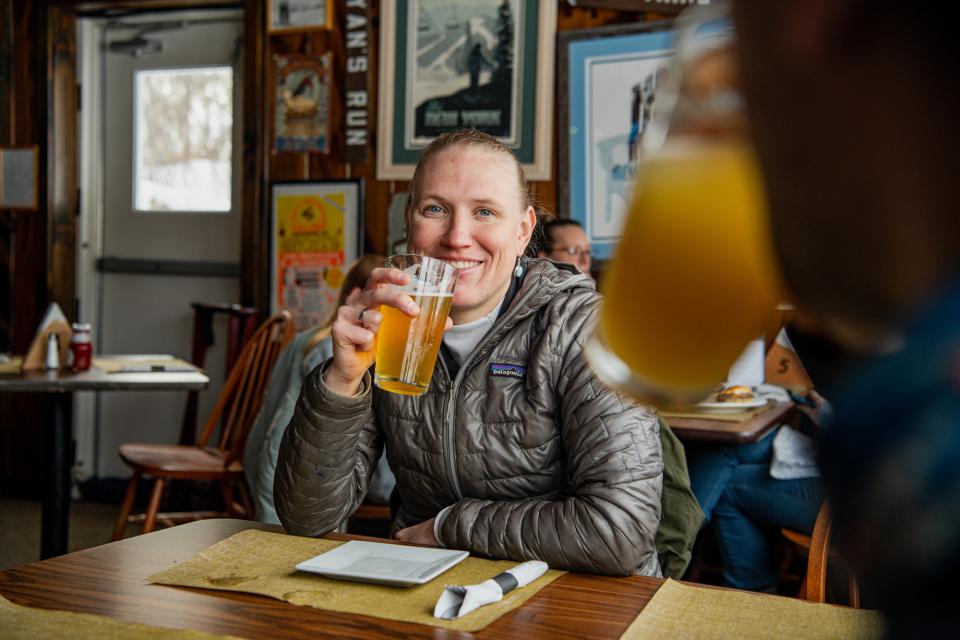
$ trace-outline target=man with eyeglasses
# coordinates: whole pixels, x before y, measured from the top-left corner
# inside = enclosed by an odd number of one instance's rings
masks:
[[[554,219],[542,224],[544,243],[544,248],[538,250],[537,257],[546,258],[558,262],[573,264],[583,273],[592,278],[591,269],[591,254],[590,245],[584,230],[577,221],[570,219]]]

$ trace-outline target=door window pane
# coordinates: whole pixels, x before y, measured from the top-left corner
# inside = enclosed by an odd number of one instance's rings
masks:
[[[134,73],[134,101],[136,129],[135,141],[134,208],[141,211],[227,212],[231,207],[232,132],[233,116],[233,69],[228,66],[198,68],[141,70]]]

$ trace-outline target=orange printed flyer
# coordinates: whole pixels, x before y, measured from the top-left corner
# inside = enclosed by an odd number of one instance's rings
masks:
[[[292,314],[299,331],[321,324],[334,309],[344,274],[350,263],[358,257],[359,215],[355,180],[342,183],[320,183],[336,185],[333,189],[322,189],[304,193],[300,185],[282,184],[274,185],[273,211],[274,215],[273,235],[272,304],[273,310],[286,309]]]

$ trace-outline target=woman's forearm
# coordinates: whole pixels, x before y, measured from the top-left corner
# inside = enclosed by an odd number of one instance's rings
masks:
[[[326,367],[321,365],[306,379],[294,414],[281,442],[274,482],[274,494],[277,512],[287,531],[294,534],[316,536],[329,532],[350,516],[363,499],[382,448],[382,439],[371,411],[369,381],[361,385],[360,393],[353,397],[344,397],[330,391],[321,379]]]

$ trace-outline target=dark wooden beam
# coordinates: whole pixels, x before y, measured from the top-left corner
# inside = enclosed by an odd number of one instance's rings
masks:
[[[72,6],[50,6],[48,18],[47,58],[48,62],[47,83],[49,88],[47,120],[48,221],[47,228],[48,242],[47,287],[50,300],[57,302],[69,319],[76,320],[76,259],[75,246],[78,203],[77,140],[76,25],[76,15]]]
[[[244,0],[244,31],[242,109],[242,179],[241,244],[241,303],[260,309],[265,314],[269,308],[269,264],[268,205],[264,188],[266,179],[265,170],[269,160],[269,131],[267,116],[273,93],[265,88],[267,74],[264,66],[266,57],[265,4],[262,0]]]

